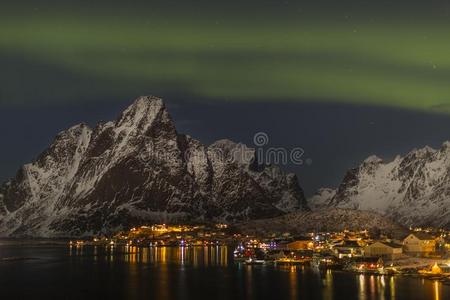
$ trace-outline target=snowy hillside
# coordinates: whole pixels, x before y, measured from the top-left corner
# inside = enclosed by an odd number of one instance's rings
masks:
[[[309,200],[310,205],[315,208],[326,207],[350,208],[354,209],[375,211],[391,218],[407,226],[423,226],[450,227],[450,143],[446,141],[438,151],[428,147],[412,151],[404,157],[397,156],[392,162],[384,162],[376,156],[369,157],[359,167],[349,170],[337,190],[325,192],[321,191]]]
[[[208,147],[188,136],[179,134],[161,99],[149,96],[140,98],[124,111],[116,121],[97,125],[93,130],[83,124],[77,125],[59,134],[51,146],[33,162],[22,167],[14,178],[0,187],[0,236],[37,236],[41,237],[74,236],[105,232],[148,222],[215,220],[227,221],[244,220],[279,215],[286,212],[308,209],[303,194],[294,174],[284,174],[278,167],[259,165],[254,150],[227,140],[219,141]],[[251,151],[250,155],[240,155],[242,151]]]
[[[278,234],[286,232],[293,234],[303,234],[313,232],[330,232],[348,230],[367,230],[375,235],[382,233],[392,237],[400,237],[408,232],[405,228],[375,212],[362,211],[349,209],[342,209],[331,208],[309,212],[294,212],[278,217],[261,220],[254,220],[239,224],[237,228],[245,234]]]

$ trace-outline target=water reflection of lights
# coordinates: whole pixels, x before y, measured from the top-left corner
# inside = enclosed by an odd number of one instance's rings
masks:
[[[111,247],[109,251],[110,251],[109,254],[110,252],[109,257],[109,259],[112,263],[114,260],[114,247]]]
[[[396,295],[395,284],[395,278],[393,275],[390,279],[390,295],[391,299],[395,299]]]
[[[359,274],[359,291],[360,293],[359,292],[360,299],[364,299],[366,298],[365,295],[365,276],[361,274],[360,276]]]
[[[386,288],[385,290],[386,284],[384,275],[381,275],[381,277],[379,277],[378,283],[378,287],[379,293],[378,293],[380,300],[384,300],[385,298],[385,294]]]
[[[157,247],[145,248],[134,250],[130,247],[129,254],[130,259],[127,261],[131,261],[131,253],[136,251],[140,253],[135,260],[139,261],[153,263],[164,263],[169,262],[182,264],[180,265],[191,264],[196,267],[200,265],[207,266],[228,266],[228,248],[223,246],[211,247],[206,246],[204,247]]]
[[[152,264],[162,268],[162,272],[174,264],[197,267],[212,266],[228,266],[229,260],[228,253],[228,248],[224,246],[215,246],[163,247],[142,247],[121,245],[107,246],[78,245],[73,244],[68,247],[71,262],[78,256],[84,261],[90,261],[96,264],[104,262],[117,264],[124,262],[130,265],[130,270],[139,270],[139,264]],[[354,295],[357,294],[359,299],[396,299],[410,293],[411,289],[403,289],[407,280],[406,286],[414,285],[421,291],[427,290],[427,299],[441,300],[446,299],[447,287],[440,282],[421,278],[407,279],[386,275],[379,276],[368,274],[347,274],[345,278],[351,278],[353,286],[356,287]],[[305,285],[304,275],[313,272],[308,267],[282,266],[250,266],[236,263],[236,269],[243,277],[241,283],[245,287],[245,291],[250,298],[260,291],[256,289],[259,283],[254,280],[261,274],[270,272],[271,268],[281,269],[285,271],[285,283],[289,289],[285,291],[290,299],[297,299],[306,293],[301,287]],[[327,270],[314,272],[317,281],[323,281],[319,293],[324,300],[333,300],[339,292],[339,284],[342,272]],[[161,297],[168,293],[161,290]],[[190,270],[187,266],[184,270]]]
[[[436,300],[440,300],[440,294],[439,283],[438,281],[434,281],[434,299]]]
[[[183,245],[183,248],[182,246],[180,250],[181,252],[181,265],[184,265],[185,261],[185,251],[186,249]]]
[[[215,251],[216,249],[215,256],[215,264],[216,264],[220,265],[219,258],[220,253],[219,252],[219,248],[218,246],[214,247],[216,248]]]
[[[203,249],[203,255],[204,259],[203,261],[204,265],[208,265],[209,257],[209,247],[207,246],[206,245]]]
[[[102,259],[102,257],[110,262],[117,260],[129,263],[144,263],[163,264],[168,262],[173,263],[177,263],[183,265],[188,264],[196,266],[228,266],[228,249],[226,246],[178,247],[140,247],[129,244],[127,245],[107,245],[104,247],[80,245],[69,245],[69,256],[75,256],[82,257],[87,254],[92,257],[96,262]]]
[[[246,284],[245,285],[246,289],[246,293],[247,299],[253,299],[253,281],[252,270],[253,270],[252,266],[247,265],[245,269],[245,279]]]
[[[148,263],[149,261],[149,249],[147,248],[143,248],[142,251],[142,263]]]
[[[297,278],[298,274],[295,266],[291,266],[289,274],[290,288],[291,299],[296,300],[294,299],[298,299],[298,285]]]
[[[160,253],[159,262],[165,263],[167,260],[167,248],[165,247],[161,247],[160,249]]]
[[[326,300],[332,300],[333,298],[333,274],[332,270],[328,269],[325,271],[325,275],[322,281],[323,283],[323,293],[322,298]]]
[[[376,292],[375,279],[374,275],[370,275],[370,279],[369,279],[370,284],[370,288],[368,292],[372,295],[374,295]]]

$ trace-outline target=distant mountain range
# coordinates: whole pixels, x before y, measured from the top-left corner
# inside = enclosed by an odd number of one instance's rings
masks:
[[[146,223],[175,222],[226,222],[244,224],[244,228],[298,231],[377,227],[390,231],[399,231],[400,225],[450,227],[450,143],[446,143],[438,150],[425,147],[386,163],[376,156],[369,157],[358,167],[348,171],[338,189],[322,189],[307,202],[295,174],[285,174],[279,167],[260,163],[255,150],[244,145],[227,140],[220,140],[207,147],[189,136],[177,132],[175,125],[160,98],[148,96],[139,98],[114,121],[99,124],[93,129],[82,123],[59,133],[52,144],[31,163],[21,167],[16,176],[0,187],[0,236],[65,237],[108,233]]]
[[[15,177],[0,187],[0,236],[33,236],[44,237],[77,236],[105,233],[144,223],[160,222],[239,221],[281,215],[288,212],[308,210],[304,195],[294,174],[285,174],[277,167],[259,163],[255,151],[243,145],[227,140],[220,140],[207,147],[188,135],[179,134],[162,100],[148,95],[138,99],[122,113],[116,121],[99,124],[93,129],[84,124],[80,124],[58,134],[51,146],[41,154],[35,161],[20,168]]]
[[[450,142],[445,142],[440,149],[436,150],[429,147],[413,150],[404,157],[398,156],[392,161],[386,162],[375,156],[368,157],[359,167],[350,170],[346,173],[343,180],[337,189],[321,189],[316,195],[309,199],[309,204],[312,209],[337,208],[345,208],[377,212],[407,226],[431,226],[443,228],[450,228]]]

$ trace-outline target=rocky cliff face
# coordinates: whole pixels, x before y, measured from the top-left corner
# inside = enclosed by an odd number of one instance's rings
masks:
[[[274,216],[288,212],[308,209],[302,191],[294,174],[284,174],[277,166],[260,165],[254,151],[244,145],[225,140],[206,146],[186,135],[179,134],[161,99],[154,97],[141,97],[125,110],[116,121],[100,124],[93,129],[83,124],[77,125],[59,134],[51,146],[33,162],[22,167],[14,178],[0,187],[0,236],[39,236],[43,237],[76,236],[110,231],[147,222],[179,222],[209,220],[234,221]]]
[[[333,207],[375,211],[392,218],[402,224],[410,226],[420,226],[429,225],[439,227],[450,227],[450,143],[446,141],[438,151],[428,147],[413,151],[403,157],[398,156],[391,162],[384,162],[376,156],[369,157],[358,167],[348,171],[339,187],[335,190],[324,189],[309,200],[310,204],[315,207]]]

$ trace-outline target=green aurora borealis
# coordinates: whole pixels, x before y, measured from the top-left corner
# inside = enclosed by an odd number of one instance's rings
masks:
[[[285,166],[288,170],[296,173],[305,192],[311,196],[319,187],[336,186],[345,172],[372,154],[388,159],[426,145],[438,148],[449,138],[450,115],[450,2],[442,0],[340,0],[293,1],[289,0],[230,0],[226,1],[148,0],[127,1],[109,0],[5,0],[0,2],[0,125],[3,143],[0,149],[0,183],[12,177],[20,165],[31,161],[50,144],[56,133],[82,121],[93,127],[100,121],[112,120],[137,96],[151,94],[163,97],[180,132],[189,134],[206,144],[224,138],[251,145],[253,134],[261,131],[270,134],[270,146],[301,147],[314,163],[306,166]]]
[[[0,98],[1,103],[9,105],[31,104],[24,90],[29,86],[38,86],[40,101],[74,101],[83,95],[93,97],[107,93],[119,96],[144,93],[178,94],[201,99],[251,100],[334,101],[349,103],[384,105],[423,110],[450,111],[450,25],[444,11],[434,18],[431,12],[421,14],[422,5],[407,11],[401,5],[396,11],[383,14],[373,8],[364,9],[362,5],[351,10],[331,8],[324,14],[319,6],[303,9],[300,3],[275,11],[270,4],[261,9],[208,6],[202,11],[170,5],[152,7],[151,3],[142,8],[122,9],[118,4],[107,9],[66,6],[51,8],[31,5],[27,8],[12,6],[0,13],[0,53],[8,58],[38,65],[40,70],[32,77],[22,74],[28,72],[26,67],[15,73],[13,80],[4,68],[0,79],[4,82]],[[76,79],[62,81],[50,74],[53,69],[87,81],[79,84]]]

